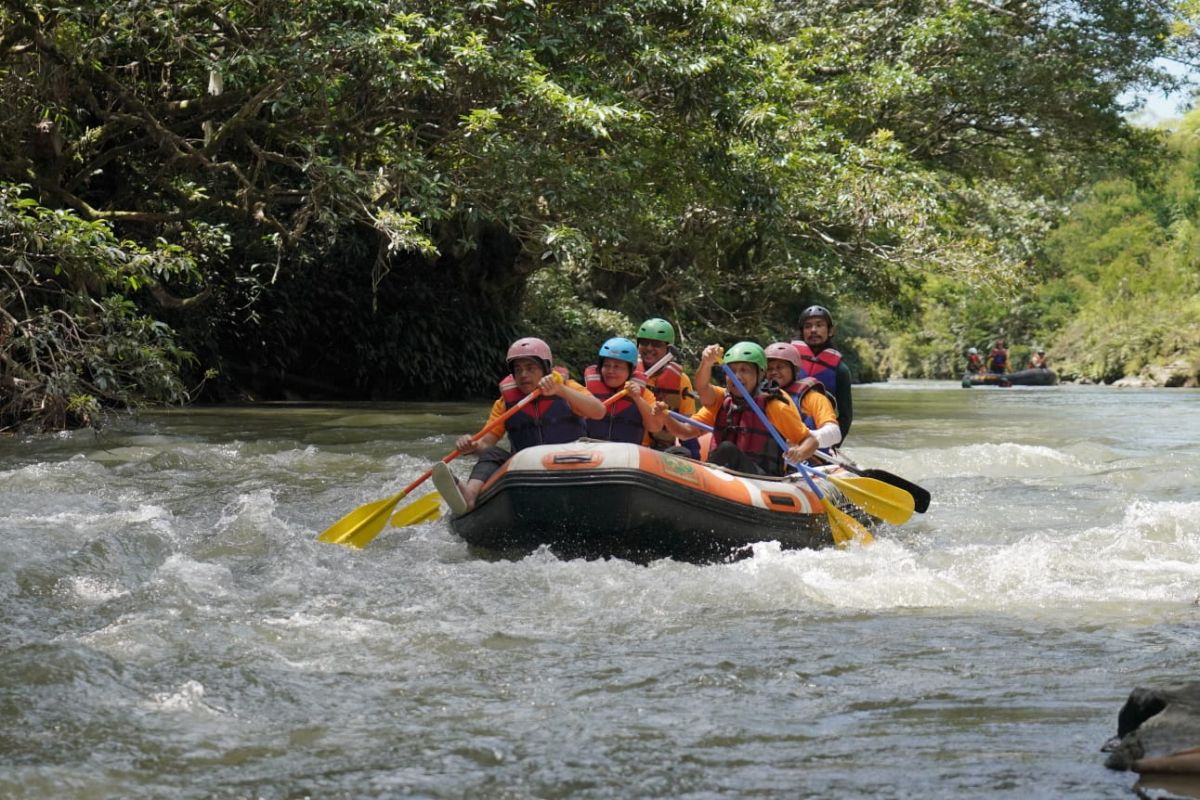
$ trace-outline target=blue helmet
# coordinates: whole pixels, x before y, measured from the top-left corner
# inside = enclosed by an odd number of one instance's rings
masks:
[[[606,341],[601,347],[598,354],[600,359],[611,358],[624,361],[635,367],[638,360],[638,351],[636,345],[629,338],[615,337]]]

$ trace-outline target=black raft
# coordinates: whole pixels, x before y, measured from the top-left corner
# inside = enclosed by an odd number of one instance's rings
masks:
[[[740,474],[635,445],[584,440],[568,444],[533,447],[520,451],[488,482],[479,496],[474,510],[450,520],[451,529],[475,549],[503,557],[519,557],[546,545],[560,559],[617,557],[640,563],[666,558],[698,563],[725,562],[750,555],[753,543],[776,540],[785,549],[828,547],[834,543],[826,514],[817,498],[802,479],[774,479]],[[830,482],[820,481],[821,491],[831,498],[841,498]]]
[[[1050,368],[1034,368],[1006,374],[986,373],[966,373],[962,379],[962,387],[987,386],[1006,387],[1015,385],[1034,386],[1049,386],[1058,384],[1058,375]]]

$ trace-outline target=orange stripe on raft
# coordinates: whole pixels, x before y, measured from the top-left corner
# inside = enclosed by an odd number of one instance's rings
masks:
[[[733,478],[694,461],[643,448],[640,454],[639,466],[642,471],[660,476],[668,480],[697,489],[713,496],[743,505],[768,509],[775,512],[805,514],[813,513],[816,507],[815,498],[810,491],[795,484],[782,482],[772,482],[769,488],[764,488],[748,479]]]
[[[778,513],[813,514],[821,510],[820,503],[806,484],[778,481],[756,481],[752,478],[732,475],[698,462],[639,446],[637,467],[641,472],[658,476],[674,483],[741,505],[766,509]],[[618,465],[604,466],[605,454],[601,449],[564,449],[543,455],[538,466],[543,470],[556,472],[595,469],[601,479],[604,470]],[[490,477],[480,491],[485,491],[511,470],[512,460],[503,465]]]

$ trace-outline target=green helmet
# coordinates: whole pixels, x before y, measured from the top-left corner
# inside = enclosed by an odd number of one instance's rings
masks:
[[[753,342],[739,342],[725,352],[724,359],[725,364],[741,362],[753,363],[763,373],[767,368],[767,358],[765,352],[761,346]]]
[[[635,338],[638,339],[647,339],[665,342],[668,344],[674,344],[675,340],[675,336],[673,328],[670,323],[663,319],[659,318],[652,318],[642,323],[637,332]]]

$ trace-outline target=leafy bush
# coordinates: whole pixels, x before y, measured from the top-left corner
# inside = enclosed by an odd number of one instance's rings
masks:
[[[22,195],[22,186],[0,183],[0,361],[0,427],[8,428],[26,423],[44,429],[99,424],[102,408],[128,408],[143,402],[179,402],[188,398],[179,376],[179,366],[193,356],[177,346],[169,326],[142,313],[127,295],[171,277],[194,275],[194,264],[179,248],[161,243],[151,250],[116,238],[105,221],[87,222],[68,211],[51,210]]]
[[[632,339],[640,320],[634,321],[620,312],[596,307],[576,298],[568,270],[542,270],[530,279],[525,306],[525,335],[537,336],[546,340],[550,345],[558,363],[569,367],[577,379],[585,367],[595,361],[601,344],[610,337],[623,336]]]

